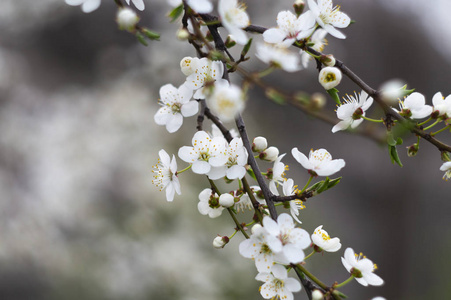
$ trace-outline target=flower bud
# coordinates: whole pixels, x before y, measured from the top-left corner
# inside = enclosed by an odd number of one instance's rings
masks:
[[[320,110],[325,106],[326,102],[326,97],[321,93],[315,93],[310,96],[309,108],[312,110],[316,110],[314,111]]]
[[[194,59],[191,57],[185,57],[181,60],[180,64],[181,70],[184,75],[187,76],[191,75],[195,71],[196,67],[194,63]]]
[[[182,28],[178,30],[176,34],[177,39],[181,40],[182,41],[189,40],[187,39],[191,36],[190,35],[189,31],[184,28]]]
[[[320,60],[324,65],[332,67],[335,65],[336,61],[333,55],[331,54],[327,54],[329,55],[321,55]]]
[[[320,290],[316,289],[312,292],[312,300],[319,300],[324,299],[324,295],[323,294]]]
[[[116,17],[116,21],[118,24],[120,29],[122,30],[126,30],[132,32],[135,30],[136,25],[139,21],[139,18],[135,12],[131,9],[127,7],[123,8],[119,8]]]
[[[225,193],[227,194],[221,194],[221,196],[219,198],[219,204],[222,206],[227,208],[233,206],[235,203],[234,198],[231,194]]]
[[[334,67],[325,67],[320,71],[319,76],[319,81],[322,86],[327,90],[329,90],[335,87],[340,83],[342,78],[342,74],[340,70],[338,68]]]
[[[225,248],[223,247],[229,242],[229,238],[226,236],[217,236],[213,241],[213,246],[217,249]]]
[[[407,153],[409,157],[412,157],[416,155],[419,149],[419,145],[416,143],[408,147],[407,148]]]
[[[225,42],[225,46],[228,48],[231,48],[236,45],[236,42],[231,35],[229,35],[226,40]]]
[[[266,138],[260,136],[255,138],[254,138],[252,146],[252,151],[255,152],[260,152],[264,151],[267,147],[267,142]]]
[[[252,234],[254,234],[256,230],[260,229],[261,227],[262,229],[262,225],[261,225],[257,223],[257,224],[254,225],[251,229]]]
[[[271,146],[260,153],[259,158],[264,160],[272,162],[276,160],[279,154],[279,151],[277,147]]]
[[[305,2],[302,0],[296,0],[293,5],[295,13],[296,13],[297,17],[298,17],[303,13],[305,6]]]

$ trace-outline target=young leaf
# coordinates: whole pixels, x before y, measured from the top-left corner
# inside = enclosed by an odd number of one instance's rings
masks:
[[[175,8],[170,12],[168,16],[171,20],[171,22],[172,22],[176,21],[183,12],[183,4],[181,4]]]

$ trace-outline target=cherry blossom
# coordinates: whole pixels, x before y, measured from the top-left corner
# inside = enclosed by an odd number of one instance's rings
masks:
[[[171,84],[166,84],[160,88],[160,103],[162,107],[158,110],[154,117],[155,122],[159,125],[165,125],[168,132],[172,133],[178,130],[183,125],[183,117],[189,117],[195,115],[198,111],[198,102],[191,99],[193,92],[184,85],[182,85],[177,89]]]
[[[218,6],[218,11],[221,18],[221,23],[228,31],[233,37],[238,44],[245,45],[249,39],[243,29],[244,28],[251,24],[250,23],[248,14],[246,13],[244,4],[240,3],[236,0],[220,0]]]
[[[327,45],[327,41],[325,38],[326,34],[327,36],[327,31],[323,29],[319,29],[315,31],[310,39],[310,43],[314,43],[314,45],[310,47],[318,52],[322,52],[324,49],[325,45]],[[305,68],[307,68],[309,62],[312,58],[308,53],[300,49],[302,66]]]
[[[274,43],[279,44],[284,47],[287,47],[291,45],[296,41],[307,37],[311,35],[315,28],[315,18],[311,11],[307,11],[307,12],[297,17],[290,11],[282,11],[278,13],[277,20],[278,28],[270,28],[263,33],[263,37],[265,42],[270,43]]]
[[[314,244],[322,250],[323,250],[327,252],[334,252],[338,251],[341,247],[340,239],[336,237],[331,239],[329,235],[326,231],[322,229],[323,225],[319,225],[315,230],[311,237],[313,244]]]
[[[226,122],[234,121],[235,117],[244,110],[245,106],[245,102],[244,95],[241,89],[237,86],[229,83],[225,80],[220,80],[215,83],[215,86],[213,91],[206,99],[211,111],[217,115],[221,121]]]
[[[180,184],[178,178],[176,174],[177,170],[177,165],[175,155],[173,155],[172,161],[166,151],[162,149],[159,152],[159,159],[157,164],[152,171],[155,175],[153,177],[152,183],[156,185],[160,190],[166,189],[166,195],[167,201],[172,202],[174,198],[175,193],[181,196]]]
[[[425,105],[425,96],[417,92],[415,92],[406,97],[404,101],[400,101],[399,105],[401,110],[400,114],[413,119],[420,119],[424,118],[428,116],[432,113],[433,109],[430,105]]]
[[[259,43],[256,47],[256,55],[259,59],[265,63],[273,65],[284,70],[288,72],[294,72],[300,70],[301,68],[299,64],[299,56],[296,54],[287,50],[286,48],[275,45],[275,46],[267,44]]]
[[[451,162],[449,161],[444,163],[443,163],[441,167],[440,166],[440,171],[444,171],[445,173],[443,177],[443,179],[447,181],[447,180],[451,178]]]
[[[302,224],[302,223],[298,218],[300,208],[301,209],[305,208],[305,206],[301,200],[300,199],[290,200],[290,212],[292,216],[298,223]],[[294,194],[298,191],[296,186],[294,186],[294,180],[290,178],[283,182],[283,192],[285,196],[290,196]]]
[[[189,88],[194,91],[196,91],[194,95],[194,99],[204,99],[205,97],[204,88],[207,83],[211,83],[222,78],[224,71],[224,67],[222,61],[213,61],[207,58],[193,58],[190,62],[194,65],[191,67],[195,70],[189,75],[188,75],[184,84]]]
[[[445,98],[443,97],[441,92],[437,92],[433,97],[432,99],[433,107],[433,112],[437,114],[439,116],[446,118],[451,116],[451,95],[450,95]]]
[[[205,188],[199,195],[199,199],[198,208],[199,212],[203,215],[207,215],[211,218],[214,218],[219,217],[224,209],[224,207],[219,204],[219,196],[215,193],[209,188]]]
[[[204,131],[197,131],[192,140],[193,147],[188,146],[184,146],[179,149],[178,156],[184,161],[192,164],[192,169],[194,173],[201,174],[208,174],[213,167],[221,167],[227,162],[227,158],[224,154],[225,148],[224,137],[216,137],[212,138]]]
[[[319,73],[318,78],[321,85],[327,90],[329,90],[335,87],[341,82],[342,76],[341,70],[335,67],[323,67]]]
[[[323,149],[319,149],[314,151],[311,149],[310,153],[308,158],[295,147],[292,150],[292,154],[295,159],[298,162],[313,175],[324,176],[329,176],[337,172],[345,166],[345,161],[342,159],[334,159],[333,161],[331,154],[327,150]]]
[[[281,154],[274,162],[274,164],[272,169],[272,173],[270,177],[269,187],[271,192],[275,195],[279,195],[277,188],[278,185],[283,183],[286,179],[285,178],[285,172],[286,168],[287,168],[285,164],[281,162],[281,159],[287,154]]]
[[[313,14],[315,18],[317,23],[330,34],[335,37],[343,40],[346,36],[334,27],[340,28],[344,28],[350,25],[351,20],[346,14],[339,11],[339,6],[333,7],[332,0],[318,0],[318,4],[314,0],[308,0],[309,7]]]
[[[336,110],[338,118],[342,120],[332,128],[332,132],[336,132],[341,130],[345,130],[350,127],[355,128],[364,120],[360,117],[365,115],[366,110],[371,106],[373,102],[373,98],[368,96],[367,92],[363,91],[359,94],[355,94],[355,97],[347,95],[348,99],[341,105]]]
[[[296,279],[288,277],[288,273],[284,266],[280,265],[274,265],[271,269],[271,273],[267,272],[261,272],[256,276],[256,280],[260,281],[265,282],[260,289],[261,296],[265,299],[277,299],[292,300],[294,299],[293,292],[297,292],[301,290],[301,285]]]
[[[276,253],[282,252],[284,256],[291,263],[301,263],[305,257],[303,249],[307,248],[311,243],[310,237],[307,231],[303,229],[295,227],[292,216],[282,212],[277,218],[277,222],[267,216],[263,218],[263,227],[267,230],[270,235],[267,239],[269,248]]]
[[[364,286],[372,285],[375,286],[381,286],[384,282],[379,276],[373,273],[377,268],[375,264],[361,253],[359,255],[355,254],[353,248],[346,248],[344,255],[341,259],[344,266],[355,278],[358,282]]]

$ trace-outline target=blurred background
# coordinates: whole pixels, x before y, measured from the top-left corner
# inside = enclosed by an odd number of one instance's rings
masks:
[[[183,56],[195,56],[194,49],[174,37],[180,24],[170,24],[166,15],[170,8],[166,1],[148,0],[140,23],[162,34],[161,40],[144,47],[131,35],[116,28],[114,2],[104,0],[100,8],[91,14],[83,14],[79,8],[66,5],[63,0],[2,0],[0,15],[0,299],[170,299],[193,300],[260,299],[254,263],[238,255],[239,236],[235,238],[222,250],[214,250],[211,244],[216,234],[227,235],[233,234],[233,224],[226,214],[215,220],[201,215],[197,211],[198,193],[209,184],[204,177],[186,173],[179,175],[183,192],[170,204],[151,182],[151,167],[156,164],[159,150],[163,148],[170,154],[177,153],[179,147],[190,144],[195,128],[195,118],[186,119],[182,129],[173,135],[154,123],[159,87],[167,83],[181,85],[185,78],[178,66]],[[308,117],[300,111],[268,101],[257,88],[250,95],[244,115],[250,137],[263,135],[284,154],[296,147],[303,152],[324,147],[336,158],[344,158],[347,164],[340,174],[342,181],[335,189],[312,199],[301,213],[304,228],[311,233],[320,224],[333,236],[340,237],[344,248],[337,253],[313,256],[306,266],[328,285],[349,277],[340,260],[346,246],[362,252],[380,267],[377,272],[385,281],[385,286],[364,288],[355,281],[341,290],[353,299],[370,299],[377,295],[392,299],[447,299],[451,293],[451,260],[450,183],[442,180],[440,153],[430,144],[421,141],[418,156],[408,159],[404,147],[414,143],[416,138],[409,135],[399,149],[404,168],[391,164],[386,148],[364,137],[342,132],[331,134],[331,125]],[[429,105],[435,92],[451,94],[451,32],[448,13],[451,3],[445,0],[343,0],[336,3],[357,23],[344,30],[347,40],[330,38],[325,53],[333,53],[376,89],[388,79],[400,78],[427,97]],[[289,91],[321,91],[314,65],[291,75],[278,70],[267,81]],[[246,4],[253,24],[269,27],[275,26],[277,13],[291,8],[292,1],[250,0]],[[290,165],[289,177],[302,186],[309,177],[303,168],[289,154],[283,161]],[[354,84],[345,78],[339,88],[342,93],[359,92]],[[260,70],[265,66],[254,58],[245,66],[250,70]],[[332,112],[335,106],[330,100],[325,109]],[[307,299],[302,291],[295,299]],[[441,138],[449,144],[451,139],[444,134]],[[376,107],[368,115],[380,114]],[[272,166],[262,162],[262,170]],[[179,160],[179,169],[186,166]]]

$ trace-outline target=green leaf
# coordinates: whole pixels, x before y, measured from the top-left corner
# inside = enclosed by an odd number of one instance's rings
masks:
[[[254,171],[250,168],[248,170],[247,168],[247,173],[255,180],[257,181]]]
[[[403,139],[399,137],[396,139],[396,145],[402,145],[403,141]]]
[[[242,53],[241,51],[241,56],[244,57],[245,57],[248,52],[250,49],[252,43],[252,39],[249,39],[249,40],[243,48]]]
[[[171,22],[173,22],[177,20],[180,17],[184,10],[183,5],[184,4],[180,4],[179,6],[175,8],[170,12],[168,16],[171,20]]]
[[[145,36],[138,32],[135,35],[139,42],[145,46],[148,46],[148,44],[145,38]]]
[[[323,182],[322,185],[319,186],[317,190],[318,195],[319,194],[326,190],[330,180],[327,176],[326,178]]]
[[[392,145],[388,145],[389,149],[390,159],[391,157],[391,161],[394,165],[395,163],[397,164],[401,167],[403,167],[403,166],[398,155],[398,153],[396,147],[397,146]]]
[[[284,104],[285,104],[285,98],[282,94],[275,90],[271,88],[268,88],[265,93],[267,97],[276,103],[281,105]]]
[[[141,31],[151,40],[159,40],[160,36],[160,34],[156,32],[150,30],[146,28],[143,28]]]
[[[341,105],[341,102],[339,98],[338,91],[336,88],[331,88],[333,89],[327,90],[327,93],[335,100],[338,105]]]

